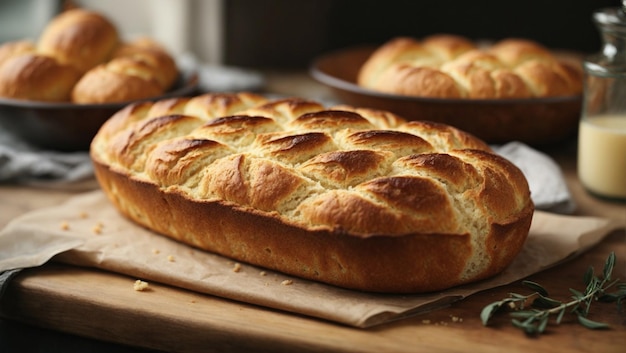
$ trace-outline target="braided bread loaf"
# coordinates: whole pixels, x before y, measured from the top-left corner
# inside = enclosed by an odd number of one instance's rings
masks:
[[[413,38],[403,37],[394,38],[376,49],[360,69],[356,83],[366,88],[392,94],[438,98],[498,99],[567,96],[575,96],[582,92],[582,69],[570,61],[559,59],[548,50],[537,43],[522,39],[505,39],[487,48],[481,48],[464,37],[449,35],[434,35],[419,41]]]
[[[129,105],[107,121],[92,141],[90,152],[101,187],[121,213],[141,225],[187,244],[235,259],[301,277],[347,288],[379,292],[422,292],[438,290],[492,276],[502,271],[519,252],[527,236],[534,209],[526,179],[514,165],[490,151],[489,147],[474,137],[450,126],[420,121],[407,122],[392,113],[340,105],[329,109],[316,102],[296,98],[270,101],[252,93],[228,94],[210,94]]]
[[[130,42],[122,42],[113,23],[99,13],[78,8],[63,12],[50,21],[36,43],[25,40],[9,42],[0,46],[0,96],[17,99],[40,101],[65,102],[69,101],[81,104],[122,102],[159,96],[172,87],[179,73],[174,60],[165,49],[153,41],[143,38]]]

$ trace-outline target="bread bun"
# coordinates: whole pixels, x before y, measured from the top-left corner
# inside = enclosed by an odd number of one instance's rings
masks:
[[[52,102],[61,102],[68,101],[73,87],[80,77],[80,72],[76,70],[73,66],[65,65],[58,62],[53,58],[47,56],[30,53],[18,55],[10,58],[0,66],[0,96],[16,99]]]
[[[35,46],[33,42],[29,40],[19,40],[17,41],[11,41],[3,43],[0,47],[0,67],[7,61],[11,58],[22,54],[31,53],[35,53]]]
[[[72,101],[79,104],[98,103],[111,103],[150,98],[163,94],[173,85],[178,75],[178,70],[175,62],[166,49],[151,39],[143,37],[132,41],[123,43],[113,52],[111,60],[87,72],[75,86],[72,93]]]
[[[394,38],[376,49],[359,70],[357,83],[363,87],[382,92],[401,95],[440,98],[499,99],[568,96],[580,95],[582,91],[582,68],[572,64],[571,60],[561,60],[547,49],[539,44],[529,40],[512,38],[503,40],[488,48],[481,48],[464,37],[449,35],[435,35],[419,41],[413,38],[403,37]]]
[[[72,65],[84,73],[99,64],[108,60],[119,43],[119,37],[115,26],[105,17],[98,13],[81,9],[72,9],[64,12],[57,16],[44,28],[37,45],[37,51],[42,54],[54,57],[60,62],[64,64]]]
[[[124,43],[113,53],[113,58],[126,57],[145,64],[153,71],[153,74],[160,85],[164,92],[170,88],[178,77],[178,70],[175,61],[165,48],[158,43],[151,39],[146,37],[141,37],[132,41]]]
[[[448,125],[418,121],[408,122],[389,112],[346,106],[327,108],[317,102],[294,98],[274,101],[250,93],[214,94],[131,104],[108,120],[93,139],[90,151],[98,181],[107,196],[123,215],[139,224],[178,241],[243,262],[342,287],[374,292],[403,293],[436,291],[496,275],[506,268],[520,251],[527,236],[534,209],[526,179],[518,168],[493,152],[483,141]]]
[[[94,104],[121,102],[143,99],[157,96],[163,93],[162,87],[151,67],[143,62],[137,61],[127,57],[120,57],[114,59],[107,63],[100,65],[86,73],[78,82],[72,90],[72,102],[80,104]]]
[[[0,46],[0,67],[16,56],[29,53],[33,55],[15,62],[0,77],[0,96],[38,101],[64,101],[82,104],[117,103],[160,96],[172,88],[179,74],[176,62],[164,47],[148,37],[142,37],[129,42],[120,42],[117,31],[112,22],[100,14],[78,8],[65,11],[53,19],[44,29],[36,44],[27,40],[6,43]],[[36,80],[42,80],[42,85],[37,84]]]

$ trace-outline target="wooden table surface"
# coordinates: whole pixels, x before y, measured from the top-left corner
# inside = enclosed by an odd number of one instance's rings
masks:
[[[618,312],[615,304],[594,303],[591,319],[610,323],[611,329],[599,331],[588,330],[568,318],[559,326],[551,324],[546,335],[536,338],[528,337],[513,327],[506,315],[498,316],[491,326],[485,328],[480,321],[480,311],[487,304],[506,297],[509,292],[529,293],[519,282],[476,294],[447,308],[368,329],[359,329],[152,283],[149,292],[132,291],[133,279],[112,273],[51,263],[38,268],[25,270],[12,280],[0,303],[1,315],[12,320],[101,340],[166,351],[193,352],[221,351],[354,352],[468,352],[623,352],[626,348],[626,312]],[[576,214],[598,216],[622,220],[625,226],[609,234],[604,241],[580,256],[566,263],[534,275],[529,278],[545,285],[554,297],[565,300],[570,296],[569,288],[582,289],[582,275],[590,265],[600,271],[610,251],[616,252],[618,262],[613,275],[626,280],[626,204],[614,203],[596,199],[585,192],[577,180],[575,169],[575,141],[559,147],[546,150],[562,167],[569,187],[578,206]],[[58,204],[78,193],[97,186],[93,180],[87,180],[73,190],[49,189],[0,184],[0,229],[12,219],[31,210]],[[326,92],[303,76],[269,76],[269,92],[318,97]]]

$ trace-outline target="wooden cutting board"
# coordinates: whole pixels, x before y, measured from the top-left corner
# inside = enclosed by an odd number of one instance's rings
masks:
[[[626,312],[619,313],[615,304],[597,303],[593,305],[591,318],[609,323],[611,330],[593,331],[586,329],[569,319],[559,326],[550,326],[547,334],[538,338],[530,338],[510,324],[510,319],[505,315],[497,317],[492,327],[484,327],[479,319],[480,310],[490,302],[504,298],[509,292],[530,293],[518,283],[474,295],[448,308],[368,329],[359,329],[187,291],[151,282],[148,291],[138,292],[133,289],[134,279],[112,273],[52,263],[42,267],[24,271],[13,280],[0,304],[3,316],[31,324],[98,339],[165,351],[196,352],[211,350],[219,351],[378,352],[413,352],[423,350],[431,352],[501,352],[505,346],[507,352],[623,352],[626,345]],[[572,261],[535,275],[529,278],[545,285],[554,297],[565,300],[569,297],[568,287],[582,289],[582,275],[590,264],[600,271],[608,254],[614,250],[618,259],[613,276],[626,279],[626,231],[619,230],[612,233],[599,245]]]
[[[368,329],[360,329],[192,292],[151,282],[149,291],[139,292],[133,290],[134,278],[96,270],[51,263],[42,267],[23,271],[12,281],[0,303],[0,315],[34,325],[108,341],[167,351],[190,352],[225,351],[346,352],[520,352],[574,352],[621,353],[626,351],[626,310],[618,312],[615,304],[597,303],[593,305],[591,319],[610,323],[610,330],[591,331],[568,319],[559,326],[550,324],[547,334],[537,338],[530,338],[512,326],[507,315],[498,316],[491,327],[483,327],[479,316],[482,308],[492,302],[506,297],[510,292],[529,293],[519,282],[473,295],[447,308]],[[532,276],[528,279],[544,284],[552,296],[566,301],[570,296],[569,288],[583,289],[582,276],[590,265],[600,272],[607,256],[612,250],[618,255],[613,277],[626,280],[626,204],[603,202],[588,195],[578,181],[575,169],[575,149],[565,148],[550,153],[563,169],[566,181],[577,205],[577,214],[612,218],[624,221],[624,228],[613,232],[599,244],[575,259]],[[76,192],[0,185],[0,229],[12,219],[31,210],[61,203]]]

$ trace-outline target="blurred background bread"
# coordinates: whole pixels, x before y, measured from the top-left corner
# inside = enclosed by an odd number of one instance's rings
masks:
[[[68,101],[73,87],[80,77],[80,72],[72,66],[60,63],[53,58],[44,55],[40,55],[33,52],[29,52],[11,57],[5,63],[0,66],[0,96],[9,97],[17,99],[52,102],[59,102]]]
[[[0,46],[0,67],[5,62],[12,58],[21,54],[30,53],[35,52],[35,45],[32,41],[28,40],[19,40],[15,41],[8,42]]]
[[[143,64],[150,68],[153,75],[163,90],[171,86],[178,76],[178,70],[175,62],[163,45],[148,37],[140,37],[129,42],[122,43],[113,54],[114,59],[122,57],[126,57]]]
[[[86,72],[97,65],[108,60],[119,43],[120,38],[114,25],[106,18],[98,13],[78,8],[63,12],[54,18],[44,29],[37,43],[37,50],[42,54],[53,57],[62,63],[72,65],[82,72]]]
[[[117,102],[147,98],[161,94],[163,91],[160,84],[153,74],[148,66],[140,62],[125,57],[121,57],[112,60],[108,63],[102,64],[87,72],[76,85],[72,91],[72,101],[76,103],[104,103]]]
[[[0,46],[0,96],[15,99],[55,102],[71,102],[80,104],[124,102],[158,96],[168,91],[174,84],[178,76],[178,68],[173,58],[163,46],[148,37],[144,37],[131,41],[122,41],[114,23],[100,13],[79,8],[72,8],[61,13],[55,17],[46,25],[37,41],[19,40],[7,42]]]
[[[568,61],[562,60],[540,44],[527,39],[507,38],[487,47],[480,47],[466,38],[455,35],[438,34],[427,37],[421,40],[407,37],[395,37],[377,48],[360,69],[356,83],[366,88],[382,92],[401,95],[440,98],[518,98],[574,96],[582,93],[582,70]]]

